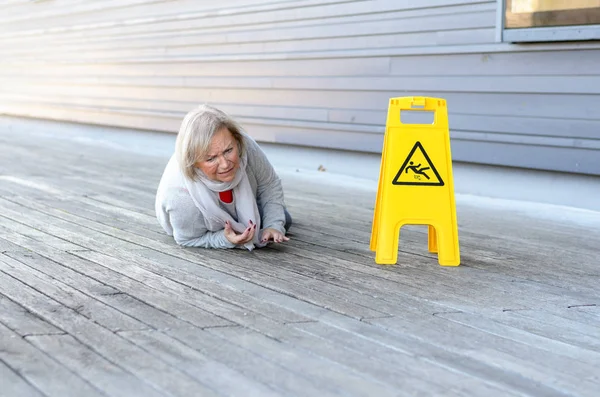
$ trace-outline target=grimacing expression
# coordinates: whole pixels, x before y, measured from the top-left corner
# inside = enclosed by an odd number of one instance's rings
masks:
[[[195,163],[195,167],[199,168],[210,180],[221,182],[231,182],[234,178],[239,165],[239,148],[238,143],[231,133],[227,128],[222,128],[214,134],[211,140],[207,154]]]

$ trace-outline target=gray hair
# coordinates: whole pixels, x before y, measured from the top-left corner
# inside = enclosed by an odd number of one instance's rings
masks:
[[[209,149],[211,140],[215,134],[223,128],[227,128],[238,143],[238,149],[240,157],[244,153],[245,147],[240,125],[232,118],[222,111],[209,105],[201,105],[187,113],[182,122],[176,140],[175,154],[181,170],[184,176],[192,180],[197,179],[197,173],[195,163],[199,161],[205,157]]]

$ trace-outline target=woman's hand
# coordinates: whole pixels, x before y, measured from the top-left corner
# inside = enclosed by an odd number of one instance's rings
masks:
[[[236,245],[242,245],[252,240],[256,229],[256,226],[250,219],[248,228],[245,229],[243,233],[239,234],[234,231],[228,221],[225,223],[224,234],[228,241]]]
[[[275,229],[271,228],[267,228],[262,231],[261,241],[262,243],[267,242],[271,240],[271,241],[279,243],[285,241],[289,241],[289,238],[287,237],[279,231]]]

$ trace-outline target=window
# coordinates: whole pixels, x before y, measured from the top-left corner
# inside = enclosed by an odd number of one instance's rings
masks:
[[[592,40],[600,40],[600,0],[499,0],[499,7],[501,40],[511,42],[569,41]]]

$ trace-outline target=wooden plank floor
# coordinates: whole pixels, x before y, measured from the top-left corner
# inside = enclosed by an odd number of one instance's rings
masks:
[[[175,137],[4,117],[0,121],[0,394],[4,396],[449,396],[600,396],[600,214],[563,208],[516,204],[461,196],[457,197],[462,266],[443,269],[426,249],[426,228],[403,227],[398,265],[385,267],[374,264],[374,254],[368,250],[375,184],[357,185],[323,173],[281,171],[288,205],[294,219],[290,243],[254,251],[183,249],[163,234],[154,217],[154,194]]]

